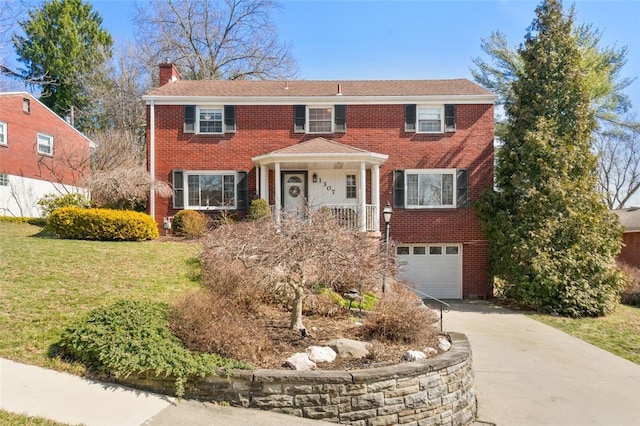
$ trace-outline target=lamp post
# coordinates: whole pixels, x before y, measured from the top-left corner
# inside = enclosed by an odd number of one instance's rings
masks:
[[[382,292],[385,293],[386,291],[386,271],[388,264],[389,239],[389,234],[390,222],[393,212],[391,205],[390,205],[388,201],[383,211],[383,217],[385,225],[385,269],[383,274],[382,287]]]

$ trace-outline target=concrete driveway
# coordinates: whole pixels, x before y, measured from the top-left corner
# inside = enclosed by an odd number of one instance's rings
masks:
[[[615,426],[640,426],[640,366],[518,313],[504,309],[483,301],[468,302],[452,302],[452,312],[444,314],[444,330],[462,332],[468,336],[472,348],[478,404],[478,424],[488,423],[500,426],[542,426],[547,425],[570,426],[598,425]]]

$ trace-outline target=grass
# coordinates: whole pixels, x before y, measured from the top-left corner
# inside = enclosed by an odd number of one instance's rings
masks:
[[[19,414],[10,413],[4,410],[0,410],[0,425],[25,426],[64,426],[65,424],[42,418],[38,417],[33,417],[25,415]]]
[[[640,364],[640,308],[626,305],[618,305],[615,311],[605,317],[573,319],[569,318],[537,314],[530,315],[534,319],[558,329],[637,364]]]
[[[63,330],[75,319],[96,307],[122,298],[170,302],[191,289],[197,288],[200,281],[197,259],[198,245],[181,242],[102,242],[53,239],[41,236],[41,228],[24,223],[0,222],[0,356],[20,362],[78,374],[83,372],[83,367],[49,357],[50,348],[58,341]]]

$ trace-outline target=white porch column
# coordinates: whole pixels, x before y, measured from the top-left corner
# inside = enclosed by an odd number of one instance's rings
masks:
[[[366,172],[365,163],[361,161],[360,166],[360,182],[359,186],[360,190],[359,198],[360,202],[360,210],[361,214],[359,216],[359,228],[361,232],[366,231]]]
[[[268,167],[265,165],[261,165],[260,168],[260,196],[263,199],[268,202],[269,200],[269,190],[268,171]]]
[[[155,101],[152,100],[150,103],[150,115],[149,156],[149,171],[152,183],[155,179],[155,109]],[[156,221],[155,212],[156,208],[155,204],[155,191],[152,184],[150,191],[149,200],[149,212],[151,217]]]
[[[371,187],[372,194],[371,195],[372,203],[374,207],[373,228],[376,230],[380,230],[380,172],[378,164],[374,164],[372,168],[371,177],[372,182]]]
[[[280,223],[281,213],[281,190],[280,192],[281,184],[281,180],[280,163],[276,162],[274,165],[274,172],[275,176],[274,180],[275,202],[275,209],[276,223]]]

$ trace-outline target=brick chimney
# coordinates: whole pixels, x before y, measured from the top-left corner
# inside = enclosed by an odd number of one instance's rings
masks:
[[[166,62],[159,64],[159,86],[162,86],[168,83],[172,83],[180,79],[180,75],[174,64],[167,60]]]

